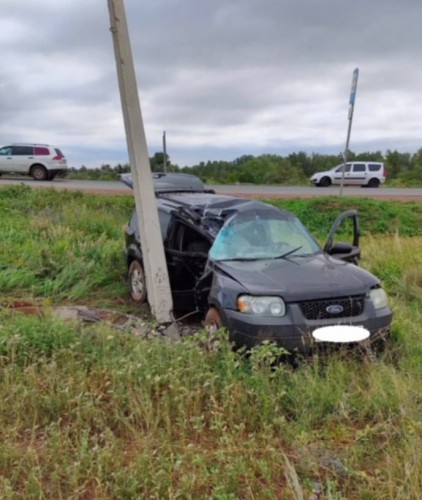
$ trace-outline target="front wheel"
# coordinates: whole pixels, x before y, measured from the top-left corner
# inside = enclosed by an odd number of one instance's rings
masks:
[[[214,333],[218,330],[223,327],[223,324],[220,313],[218,311],[215,307],[211,307],[208,311],[206,315],[204,325],[206,329],[209,333]]]
[[[128,276],[129,290],[132,300],[138,304],[143,304],[145,301],[147,296],[146,281],[144,271],[139,261],[135,260],[131,262],[129,267]]]
[[[31,168],[30,173],[31,177],[32,176],[34,180],[39,181],[43,181],[47,179],[48,177],[47,171],[44,166],[40,165],[35,165]]]
[[[328,177],[326,176],[322,178],[319,184],[319,186],[324,187],[329,187],[331,184],[331,179]]]

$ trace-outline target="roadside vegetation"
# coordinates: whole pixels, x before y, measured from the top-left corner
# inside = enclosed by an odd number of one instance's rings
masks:
[[[289,154],[285,157],[273,154],[266,154],[258,156],[244,155],[232,161],[213,161],[201,162],[190,167],[181,167],[172,163],[167,154],[166,170],[170,172],[180,172],[197,175],[207,184],[234,184],[238,183],[298,185],[309,184],[309,177],[316,172],[326,171],[343,162],[342,155],[327,155],[315,153],[310,154],[301,152]],[[348,161],[359,160],[384,162],[388,174],[385,186],[399,187],[422,186],[422,148],[413,154],[389,150],[384,154],[380,151],[355,154],[351,150],[348,154]],[[75,179],[108,180],[117,180],[120,174],[131,171],[129,165],[120,164],[113,166],[105,164],[97,168],[70,168],[68,177]],[[164,171],[164,153],[156,153],[149,159],[153,171]]]
[[[311,498],[422,498],[422,428],[420,419],[422,404],[422,204],[376,201],[365,199],[328,199],[270,201],[295,212],[322,243],[336,215],[343,209],[358,208],[361,217],[363,266],[379,276],[389,294],[395,315],[391,342],[376,361],[344,352],[302,361],[295,368],[288,363],[273,364],[280,351],[267,344],[247,355],[233,352],[222,333],[212,345],[205,333],[173,342],[160,337],[143,340],[100,323],[89,325],[60,321],[48,313],[49,306],[61,304],[85,304],[136,313],[126,291],[122,230],[134,205],[131,196],[105,196],[18,187],[0,189],[0,399],[0,497],[5,499],[30,498]],[[44,317],[21,315],[10,306],[18,300],[45,306]]]

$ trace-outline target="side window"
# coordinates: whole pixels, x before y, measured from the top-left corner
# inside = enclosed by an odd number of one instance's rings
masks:
[[[24,156],[28,156],[33,154],[33,148],[29,146],[13,146],[12,149],[12,153],[13,155]]]
[[[0,155],[2,156],[6,156],[11,155],[12,149],[10,146],[8,146],[0,149]]]
[[[34,154],[38,156],[47,156],[51,153],[49,153],[49,149],[45,147],[41,147],[37,146],[39,147],[34,147]]]
[[[351,164],[349,163],[347,163],[345,168],[345,172],[350,172],[351,166]],[[341,173],[342,171],[343,166],[341,165],[336,171],[337,173]]]
[[[366,168],[365,164],[356,163],[353,167],[353,172],[365,172]]]
[[[369,164],[368,167],[369,167],[369,171],[374,172],[379,171],[381,168],[381,164]]]

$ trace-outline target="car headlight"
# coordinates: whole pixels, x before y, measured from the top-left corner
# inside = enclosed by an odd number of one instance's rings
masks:
[[[286,312],[285,302],[280,297],[264,296],[255,296],[243,295],[238,297],[237,304],[238,310],[243,313],[251,314],[259,316],[284,316]]]
[[[380,309],[388,306],[388,298],[386,292],[381,288],[371,289],[369,295],[375,309]]]

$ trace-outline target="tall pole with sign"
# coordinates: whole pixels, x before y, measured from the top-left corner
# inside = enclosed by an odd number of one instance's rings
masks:
[[[123,113],[134,192],[139,231],[143,256],[143,263],[146,279],[148,298],[152,312],[159,323],[171,322],[172,300],[159,220],[144,128],[141,112],[135,73],[123,0],[108,0],[111,26],[113,37],[122,108]]]
[[[349,101],[348,118],[349,123],[348,124],[348,129],[346,142],[345,149],[343,157],[344,162],[343,162],[341,182],[340,187],[340,191],[339,195],[342,196],[344,181],[345,172],[347,161],[347,155],[348,151],[353,117],[354,107],[356,95],[359,72],[359,68],[355,68],[353,74],[351,90]]]
[[[166,142],[166,132],[164,129],[163,134],[163,160],[164,172],[168,171],[167,170],[167,159]]]

